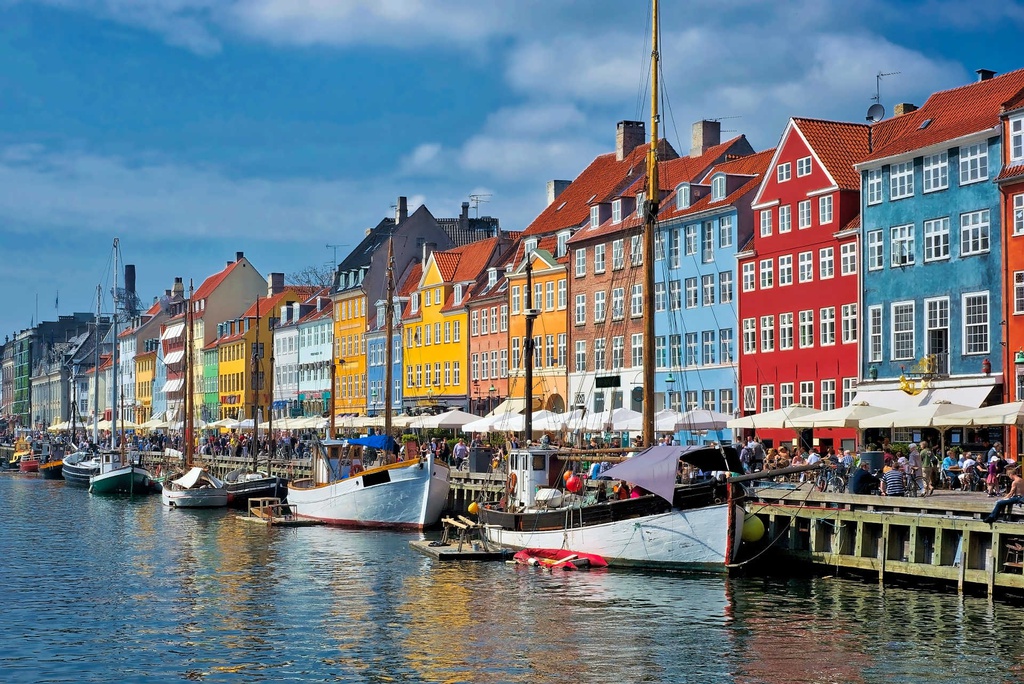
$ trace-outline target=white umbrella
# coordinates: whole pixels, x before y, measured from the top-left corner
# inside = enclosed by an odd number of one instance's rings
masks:
[[[488,432],[492,423],[497,417],[493,416],[486,416],[481,418],[479,417],[475,420],[463,425],[461,429],[465,433]]]
[[[1024,402],[1019,401],[985,407],[939,416],[934,419],[934,426],[983,426],[1006,425],[1018,425],[1024,423]]]
[[[861,420],[887,414],[894,413],[892,409],[871,406],[864,402],[858,402],[850,405],[826,411],[822,411],[791,419],[790,426],[797,429],[818,428],[859,428]]]
[[[599,413],[591,414],[584,418],[583,425],[585,429],[593,431],[605,430],[609,426],[612,430],[619,431],[625,431],[630,429],[629,425],[634,421],[642,419],[642,414],[625,408],[617,408],[615,409],[607,409]]]
[[[758,413],[729,420],[725,426],[731,429],[774,429],[793,428],[791,421],[804,416],[818,412],[816,409],[797,404],[765,413]]]
[[[230,418],[224,418],[208,424],[208,427],[215,428],[237,428],[237,420]]]
[[[859,425],[860,429],[881,428],[899,428],[930,427],[936,424],[936,419],[949,414],[973,410],[971,407],[951,403],[945,400],[941,400],[936,402],[908,409],[880,415],[862,420]]]
[[[475,421],[479,417],[461,410],[455,409],[436,416],[436,427],[442,429],[458,429],[468,423]]]
[[[719,431],[726,428],[727,424],[732,418],[732,416],[706,409],[694,409],[681,414],[678,424],[678,429],[696,431]]]

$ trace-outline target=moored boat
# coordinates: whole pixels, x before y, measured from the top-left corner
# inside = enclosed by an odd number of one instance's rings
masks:
[[[62,472],[63,477],[68,485],[84,488],[89,488],[90,478],[100,473],[100,460],[94,452],[83,450],[74,452],[63,459]]]
[[[224,483],[200,467],[192,467],[189,471],[174,479],[168,479],[164,481],[161,491],[161,499],[164,505],[176,508],[203,508],[226,507],[228,503],[228,493]]]
[[[23,473],[27,473],[38,472],[40,463],[39,459],[36,457],[30,452],[15,453],[15,457],[18,459],[19,471]]]
[[[599,555],[573,551],[566,549],[528,548],[514,553],[513,560],[519,564],[542,567],[548,569],[561,568],[571,570],[590,568],[602,568],[608,565],[605,559]]]
[[[63,479],[63,459],[55,459],[40,464],[38,470],[44,479],[56,480]]]
[[[288,492],[287,481],[283,477],[269,475],[262,471],[254,472],[243,467],[229,472],[224,478],[224,484],[228,493],[228,505],[234,508],[247,510],[249,500],[259,498],[276,498],[284,500]]]
[[[92,476],[89,481],[89,491],[94,494],[102,495],[121,494],[142,494],[152,492],[152,475],[144,468],[130,460],[123,464],[118,452],[102,452],[100,459],[100,470],[98,474]]]

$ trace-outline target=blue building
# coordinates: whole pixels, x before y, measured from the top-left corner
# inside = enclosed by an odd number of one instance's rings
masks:
[[[387,358],[385,326],[385,308],[386,296],[370,303],[370,314],[367,321],[368,330],[366,334],[367,372],[367,414],[373,416],[383,415],[385,404],[385,393],[384,388]],[[402,409],[403,331],[401,317],[403,308],[409,300],[408,290],[414,290],[422,273],[422,267],[419,261],[413,261],[396,285],[394,299],[394,313],[392,361],[392,396],[391,407],[393,415],[398,415]]]
[[[656,407],[683,411],[705,409],[727,414],[735,413],[738,392],[737,321],[738,286],[736,253],[753,237],[753,215],[750,206],[774,149],[714,165],[698,183],[680,182],[663,201],[655,247],[655,311]],[[678,436],[682,444],[732,440],[731,430],[703,433],[682,431]]]
[[[1024,70],[993,79],[991,72],[981,71],[980,82],[933,94],[920,109],[900,104],[894,118],[873,125],[873,152],[854,167],[861,173],[862,321],[861,381],[857,398],[875,405],[898,409],[943,399],[970,407],[1002,401],[1003,350],[1002,251],[999,190],[994,183],[1001,165],[1000,105],[1024,86]]]

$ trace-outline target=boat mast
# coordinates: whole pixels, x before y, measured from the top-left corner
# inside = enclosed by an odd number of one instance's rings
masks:
[[[186,305],[186,321],[185,378],[185,415],[184,419],[185,447],[185,471],[191,469],[194,455],[193,448],[193,432],[194,428],[193,415],[194,408],[193,385],[193,294],[193,282],[190,278],[189,295]]]
[[[647,181],[645,217],[645,225],[643,237],[643,258],[644,290],[646,310],[644,318],[643,342],[646,347],[643,357],[643,393],[642,414],[643,428],[642,437],[644,446],[652,446],[655,441],[654,419],[655,377],[655,356],[654,352],[655,334],[653,304],[654,282],[654,239],[659,209],[659,187],[657,149],[658,143],[658,75],[659,63],[658,0],[652,1],[651,105],[651,127],[650,144],[647,156]]]
[[[534,340],[533,334],[534,320],[538,314],[533,309],[532,292],[533,288],[532,281],[532,252],[526,252],[525,275],[526,279],[524,296],[525,338],[523,346],[525,357],[525,392],[526,410],[524,416],[525,441],[529,442],[532,437],[533,386]]]
[[[394,321],[394,266],[393,237],[389,237],[386,274],[386,297],[384,310],[385,318],[385,376],[383,397],[385,405],[384,410],[384,434],[390,437],[392,433],[393,365],[394,343],[393,337]]]
[[[100,329],[102,290],[102,286],[97,284],[97,306],[95,326],[94,374],[93,415],[94,416],[92,441],[94,446],[99,447],[98,421],[99,393],[100,340]]]
[[[260,325],[260,299],[257,295],[256,304],[256,322],[254,340],[252,354],[252,366],[251,371],[253,396],[252,419],[253,423],[250,450],[253,456],[253,472],[257,471],[258,456],[257,455],[257,427],[258,403],[259,353]]]
[[[114,237],[113,274],[113,289],[112,293],[113,309],[112,318],[111,391],[111,449],[117,448],[117,436],[118,404],[117,341],[118,333],[117,329],[118,295],[117,289],[118,283],[117,273],[118,263],[119,239]]]

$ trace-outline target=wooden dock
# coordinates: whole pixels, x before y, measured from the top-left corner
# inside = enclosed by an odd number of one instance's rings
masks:
[[[296,514],[294,505],[282,504],[280,499],[275,497],[260,497],[248,500],[249,506],[247,515],[237,516],[243,520],[259,523],[271,527],[303,527],[323,525],[323,521],[306,518],[301,518]]]
[[[955,585],[959,592],[983,589],[990,595],[1006,589],[1024,590],[1024,507],[1018,505],[1015,512],[990,525],[983,520],[991,511],[995,500],[982,493],[937,490],[931,497],[888,497],[816,492],[807,483],[797,488],[772,487],[756,489],[745,508],[765,523],[765,539],[746,562],[755,561],[759,555],[771,553],[832,570],[845,569],[877,576],[879,583],[895,577],[926,579]]]
[[[475,561],[491,561],[508,559],[513,555],[512,551],[487,540],[483,525],[463,516],[459,515],[454,517],[447,517],[442,520],[444,531],[441,539],[436,541],[424,540],[415,540],[408,542],[414,550],[442,561],[468,560]]]

